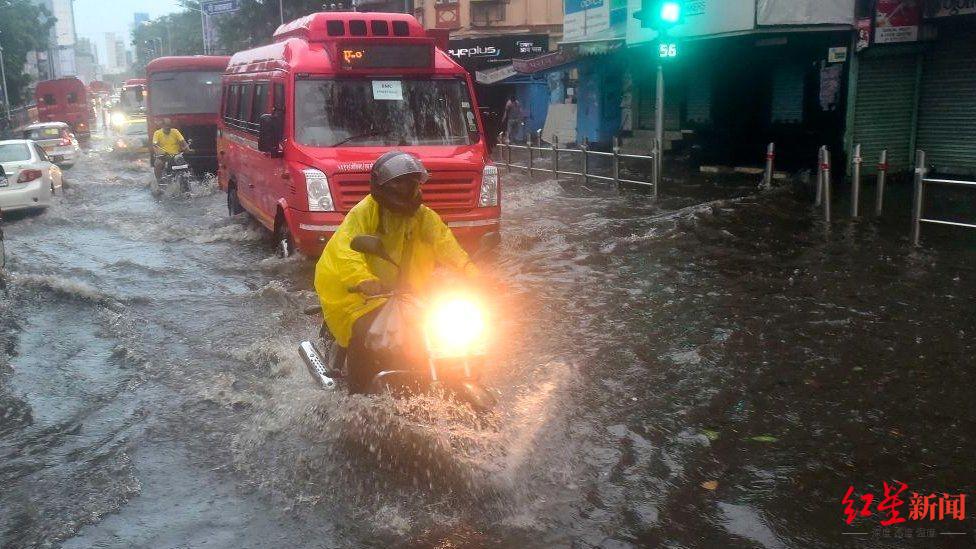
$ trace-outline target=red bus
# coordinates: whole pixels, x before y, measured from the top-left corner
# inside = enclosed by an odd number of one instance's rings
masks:
[[[182,56],[178,57],[163,57],[155,59],[148,64],[146,70],[149,92],[148,107],[148,127],[150,136],[160,127],[162,118],[169,118],[186,139],[192,140],[193,151],[185,156],[197,173],[217,173],[216,152],[216,138],[220,104],[221,76],[227,67],[230,57],[224,56]]]
[[[35,94],[36,101],[38,108],[38,121],[43,122],[66,122],[80,141],[87,141],[90,137],[90,124],[93,113],[86,86],[82,81],[74,77],[66,77],[58,79],[38,82]]]
[[[227,192],[230,213],[246,210],[274,233],[276,242],[316,258],[350,209],[368,193],[371,165],[382,154],[395,148],[415,154],[423,161],[431,176],[423,189],[425,203],[439,213],[466,246],[474,243],[481,235],[498,230],[500,212],[498,170],[490,161],[472,82],[467,72],[434,44],[413,16],[392,13],[332,12],[313,14],[283,25],[275,32],[273,44],[234,54],[223,78],[222,113],[218,143],[220,187]]]
[[[147,92],[146,87],[147,79],[136,78],[132,79],[128,79],[124,82],[120,91],[120,99],[114,110],[112,117],[113,126],[117,129],[121,128],[129,118],[145,116],[146,110]]]

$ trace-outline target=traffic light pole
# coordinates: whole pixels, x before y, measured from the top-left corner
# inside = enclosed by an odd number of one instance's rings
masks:
[[[655,197],[657,196],[663,169],[663,155],[664,147],[663,143],[664,131],[664,92],[665,94],[663,63],[659,59],[657,67],[656,92],[655,127],[655,138],[657,146],[657,153],[654,161],[656,165],[655,173],[654,192]]]

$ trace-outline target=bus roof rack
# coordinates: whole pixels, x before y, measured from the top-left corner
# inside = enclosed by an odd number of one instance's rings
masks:
[[[279,26],[273,36],[275,42],[282,42],[291,38],[299,38],[309,42],[327,42],[342,38],[371,37],[426,37],[426,32],[416,19],[411,15],[399,13],[361,12],[321,12],[311,14]]]

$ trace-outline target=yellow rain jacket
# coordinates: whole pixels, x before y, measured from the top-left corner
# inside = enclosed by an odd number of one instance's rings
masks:
[[[385,303],[385,299],[366,300],[363,295],[355,292],[355,288],[364,281],[378,279],[392,288],[397,285],[398,269],[382,259],[362,254],[351,249],[350,244],[355,236],[366,234],[379,236],[392,259],[407,269],[405,280],[414,291],[424,292],[438,263],[473,276],[477,271],[450,230],[437,213],[423,205],[413,216],[407,217],[386,211],[381,217],[379,205],[369,194],[347,214],[337,231],[327,244],[316,266],[315,283],[326,323],[339,345],[349,347],[354,321]],[[410,257],[405,259],[404,254],[409,248]]]

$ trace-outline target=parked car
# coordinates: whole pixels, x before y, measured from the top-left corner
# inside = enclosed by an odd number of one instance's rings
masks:
[[[60,168],[52,162],[42,148],[32,140],[8,140],[0,142],[0,209],[7,211],[26,209],[44,209],[50,205],[51,196],[62,188],[62,173]]]
[[[71,133],[70,127],[65,122],[42,122],[29,125],[23,131],[23,139],[33,140],[38,143],[53,162],[63,168],[71,168],[81,154],[79,143],[75,136]]]
[[[140,119],[131,119],[125,122],[120,130],[118,135],[113,143],[113,151],[118,154],[132,155],[133,154],[148,154],[150,137],[148,131],[147,121],[144,117]]]

